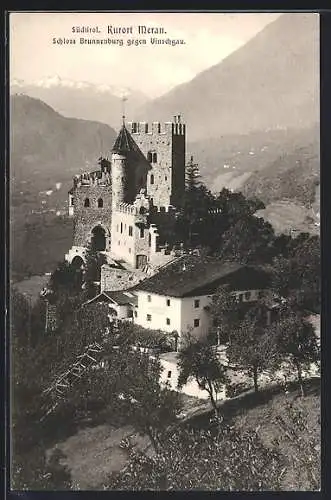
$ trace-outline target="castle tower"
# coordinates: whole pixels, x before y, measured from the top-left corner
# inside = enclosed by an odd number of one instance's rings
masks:
[[[156,122],[149,124],[145,122],[129,122],[128,126],[134,140],[146,158],[150,166],[147,178],[147,192],[156,207],[180,206],[185,187],[185,144],[186,128],[184,123],[182,123],[180,115],[176,115],[173,122],[167,122],[163,124]]]

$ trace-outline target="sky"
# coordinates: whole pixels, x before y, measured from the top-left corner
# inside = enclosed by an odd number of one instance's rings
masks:
[[[139,90],[151,97],[156,97],[168,91],[175,86],[190,80],[200,72],[218,63],[253,37],[267,25],[278,17],[280,13],[147,13],[113,13],[16,12],[10,14],[10,78],[23,80],[28,84],[43,81],[47,78],[57,76],[65,80],[103,85],[111,85]],[[123,39],[123,46],[115,45],[88,45],[79,43],[79,37],[107,39],[105,38]],[[140,35],[136,34],[138,25],[163,28],[167,34],[153,35]],[[150,45],[150,37],[185,40],[185,44],[175,45]],[[72,34],[72,26],[99,26],[100,34]],[[132,34],[108,35],[108,26],[124,28],[132,27]],[[53,39],[76,39],[76,44],[53,44]],[[127,45],[127,41],[138,38],[146,40],[146,45]]]

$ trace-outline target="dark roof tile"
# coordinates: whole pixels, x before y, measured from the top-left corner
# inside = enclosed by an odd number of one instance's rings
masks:
[[[260,288],[267,286],[268,278],[265,272],[261,269],[243,265],[236,262],[222,261],[218,259],[205,258],[202,262],[198,256],[184,256],[169,265],[153,276],[136,285],[133,289],[139,291],[147,291],[151,293],[176,297],[181,297],[197,295],[212,294],[222,283],[232,285],[234,289],[243,290],[247,289]]]

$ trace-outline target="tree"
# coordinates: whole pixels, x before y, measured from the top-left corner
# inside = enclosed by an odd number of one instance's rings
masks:
[[[318,362],[319,358],[319,351],[316,337],[313,326],[299,312],[287,307],[281,311],[280,319],[270,326],[272,336],[277,339],[278,348],[283,357],[285,357],[296,370],[302,396],[305,395],[302,373],[304,367],[309,368],[310,364]]]
[[[271,225],[262,219],[251,215],[248,215],[241,218],[225,232],[224,232],[219,253],[220,257],[243,263],[264,263],[271,262],[274,255],[274,231]]]
[[[105,256],[93,248],[91,243],[89,243],[86,253],[85,258],[85,271],[84,275],[85,291],[86,298],[93,298],[97,293],[98,288],[95,282],[100,281],[101,271],[101,267],[106,261]]]
[[[162,444],[154,456],[148,456],[144,453],[135,450],[130,443],[125,443],[130,459],[129,463],[121,473],[113,473],[103,489],[134,490],[191,490],[252,491],[279,490],[283,473],[283,460],[280,454],[265,447],[261,441],[256,431],[248,431],[238,432],[235,428],[221,426],[216,435],[210,430],[180,428],[172,429],[162,437]]]
[[[179,351],[178,362],[179,371],[178,384],[179,388],[183,387],[190,379],[194,379],[200,388],[207,391],[213,408],[217,417],[218,414],[217,395],[228,381],[226,373],[226,368],[222,363],[217,353],[210,344],[204,341],[195,340],[192,336],[188,335],[186,341],[186,346]]]
[[[320,301],[320,241],[318,236],[312,236],[307,233],[301,233],[295,238],[289,240],[286,251],[282,254],[275,257],[273,261],[273,287],[281,296],[286,297],[293,295],[297,295],[297,301],[301,303],[301,308],[315,309],[319,307]]]
[[[123,403],[122,411],[138,432],[149,437],[155,451],[159,450],[160,442],[160,437],[168,427],[176,422],[177,416],[181,408],[180,398],[178,393],[171,391],[167,386],[161,387],[159,382],[161,371],[161,365],[157,359],[151,359],[149,355],[129,352],[127,359],[128,361],[120,372],[120,376],[116,385],[117,394],[121,394],[121,399]]]
[[[248,375],[253,377],[254,387],[255,392],[259,391],[258,380],[259,374],[266,370],[275,371],[279,364],[279,353],[277,340],[276,336],[271,334],[270,327],[267,326],[266,313],[266,308],[262,305],[256,305],[249,310],[230,335],[230,340],[227,352],[229,363],[237,366],[248,373]]]
[[[190,161],[186,167],[186,180],[185,178],[186,184],[186,191],[190,193],[197,189],[201,184],[200,180],[199,180],[201,177],[199,169],[198,164],[194,163],[193,158],[193,156],[191,156]]]
[[[240,316],[240,304],[236,299],[235,295],[232,295],[228,286],[225,285],[218,288],[212,298],[212,302],[210,306],[210,312],[213,322],[213,326],[211,327],[210,336],[217,339],[217,344],[221,343],[225,344],[229,341],[230,333],[239,320]]]

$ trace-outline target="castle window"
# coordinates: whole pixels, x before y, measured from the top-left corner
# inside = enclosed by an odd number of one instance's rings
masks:
[[[123,224],[121,221],[120,228],[120,232],[123,233]]]
[[[158,123],[158,133],[161,133],[161,125],[162,124]]]
[[[194,327],[199,327],[200,323],[200,319],[194,319]]]
[[[167,176],[165,176],[165,181],[167,181]]]
[[[138,315],[137,311],[134,311],[134,316],[137,317]]]
[[[168,371],[167,378],[170,379],[171,377],[172,372],[170,371]]]
[[[145,124],[145,133],[148,133],[148,124],[149,123]]]
[[[150,181],[151,184],[154,184],[154,176],[155,175],[151,174]]]
[[[169,325],[170,325],[170,318],[166,318],[166,324]]]
[[[84,201],[84,207],[90,207],[90,202],[89,198],[86,198]]]
[[[133,124],[132,122],[132,133],[137,133],[138,129],[137,124],[135,121]]]
[[[199,308],[200,304],[200,300],[196,299],[198,300],[194,300],[194,306],[195,308]]]
[[[150,302],[151,302],[151,295],[148,295],[147,297],[147,301]]]
[[[142,215],[146,213],[146,211],[145,207],[140,207],[139,211],[139,215],[140,214]]]
[[[170,299],[167,299],[166,303],[168,307],[169,305],[170,307]]]
[[[129,236],[132,236],[133,234],[133,227],[131,226],[129,226]]]
[[[98,200],[98,208],[103,208],[103,200],[104,199],[100,198]]]
[[[152,155],[152,163],[157,163],[157,154],[155,151]]]
[[[144,238],[144,227],[140,227],[140,238]]]
[[[152,320],[152,316],[149,314],[147,314],[147,318],[146,316],[147,321],[151,321]]]
[[[147,154],[147,161],[150,163],[152,163],[152,154],[153,153],[149,152]]]
[[[149,247],[151,247],[151,234],[149,234]]]

